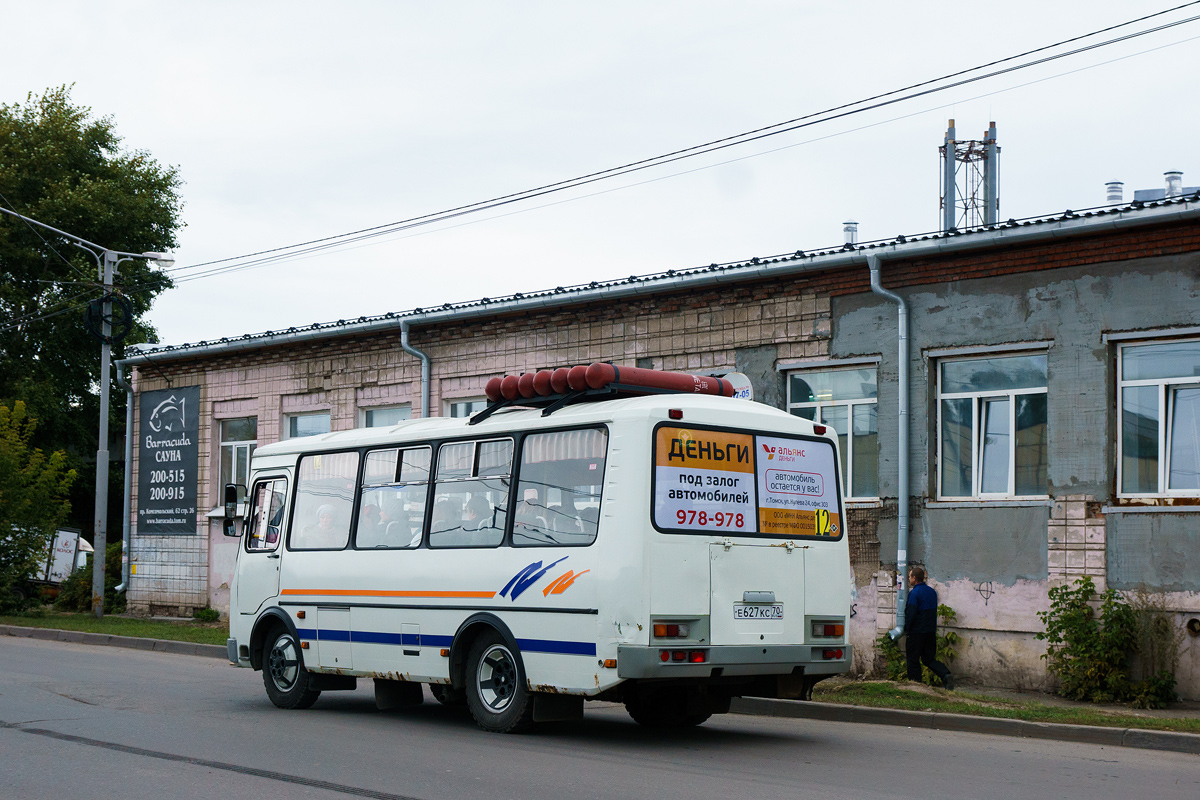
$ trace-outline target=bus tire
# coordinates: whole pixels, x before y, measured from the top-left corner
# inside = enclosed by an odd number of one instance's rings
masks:
[[[478,636],[471,644],[467,657],[466,694],[467,706],[478,725],[488,732],[513,733],[529,729],[533,723],[533,697],[526,685],[526,678],[520,655],[499,632],[489,629]]]
[[[311,676],[303,665],[300,644],[296,636],[286,629],[278,628],[266,638],[263,651],[262,672],[267,695],[275,706],[285,709],[303,709],[311,707],[320,696],[320,691],[310,688]]]
[[[652,728],[680,728],[697,726],[708,720],[713,713],[709,709],[689,711],[687,691],[665,689],[649,694],[634,694],[626,699],[625,706],[628,713],[640,726]]]

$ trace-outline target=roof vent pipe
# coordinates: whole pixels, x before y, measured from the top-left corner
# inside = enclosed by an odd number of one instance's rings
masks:
[[[1119,204],[1123,203],[1123,182],[1119,181],[1111,181],[1105,183],[1106,193],[1106,200],[1107,204]]]
[[[1166,197],[1179,197],[1182,193],[1182,171],[1169,171],[1164,173],[1166,188]]]
[[[843,223],[844,240],[846,244],[856,244],[858,239],[858,223],[853,220],[848,220]]]
[[[878,255],[868,255],[867,260],[870,276],[871,291],[898,304],[898,370],[897,381],[898,403],[898,451],[897,456],[898,484],[897,488],[898,504],[896,615],[896,626],[889,633],[892,639],[898,638],[903,632],[908,569],[907,550],[910,519],[909,506],[909,360],[908,308],[904,299],[895,293],[884,289],[881,284],[880,261]]]
[[[408,320],[401,320],[400,324],[401,332],[401,346],[403,350],[421,360],[421,410],[420,417],[425,418],[432,416],[430,412],[430,360],[428,356],[410,345],[409,340],[409,330],[410,324]]]

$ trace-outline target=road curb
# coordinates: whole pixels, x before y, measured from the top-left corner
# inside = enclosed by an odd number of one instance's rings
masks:
[[[7,625],[0,625],[0,635],[82,644],[121,647],[132,649],[215,658],[228,659],[227,648],[223,646],[147,638],[131,637],[46,628],[35,628]]]
[[[734,698],[730,713],[847,722],[890,725],[1063,741],[1200,754],[1200,734],[1038,722],[937,712],[910,711],[805,701],[752,698]]]

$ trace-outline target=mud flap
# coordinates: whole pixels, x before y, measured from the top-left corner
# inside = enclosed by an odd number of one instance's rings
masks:
[[[578,721],[583,719],[583,697],[543,693],[534,693],[533,722],[572,721]]]
[[[420,683],[382,679],[375,678],[374,682],[375,700],[378,709],[384,711],[417,706],[422,704],[424,700],[424,694]]]

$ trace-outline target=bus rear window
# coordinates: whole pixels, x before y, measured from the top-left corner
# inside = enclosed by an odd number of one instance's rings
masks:
[[[840,538],[842,532],[841,509],[836,451],[827,439],[778,436],[702,428],[687,428],[665,425],[656,429],[654,448],[654,526],[664,531],[725,533],[777,537],[809,537]]]
[[[588,545],[596,540],[607,446],[607,432],[601,428],[533,434],[523,440],[512,543],[517,546]]]

